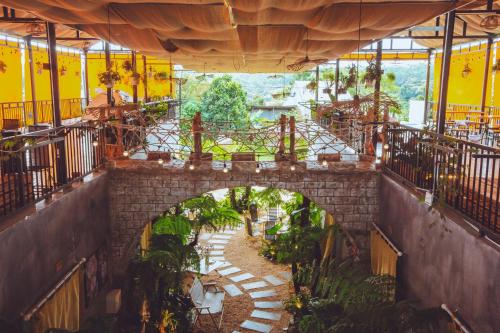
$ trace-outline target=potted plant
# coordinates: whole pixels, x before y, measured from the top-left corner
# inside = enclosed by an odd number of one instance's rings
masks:
[[[113,69],[108,69],[107,71],[99,73],[98,76],[99,82],[104,85],[108,88],[112,88],[117,81],[118,83],[121,79],[120,75],[118,72],[111,70]]]
[[[7,69],[7,65],[4,61],[0,60],[0,73],[6,73]]]
[[[137,86],[139,84],[141,77],[142,76],[138,73],[132,73],[130,77],[131,83],[133,86]]]
[[[126,72],[130,72],[133,71],[133,66],[131,61],[129,60],[125,60],[122,65],[122,69]]]
[[[366,87],[373,87],[375,83],[376,80],[381,78],[381,77],[384,72],[382,69],[377,68],[377,64],[374,60],[370,60],[366,69],[366,71],[363,77],[363,81]]]
[[[396,80],[396,76],[395,75],[393,72],[390,72],[386,74],[387,79],[392,82]]]
[[[67,67],[63,65],[62,66],[60,70],[60,74],[61,76],[65,76],[67,73]]]
[[[468,64],[465,64],[464,69],[462,71],[462,77],[465,78],[466,78],[471,74],[472,70]]]
[[[166,81],[168,78],[168,74],[164,71],[160,72],[158,72],[154,74],[154,79],[157,81]]]
[[[317,81],[315,80],[313,80],[309,82],[306,86],[306,88],[311,91],[317,90],[316,89],[317,85]]]
[[[338,92],[339,94],[343,94],[347,93],[347,89],[352,87],[356,84],[357,70],[356,66],[353,63],[348,69],[348,73],[346,74],[341,74],[339,80],[340,84],[339,85]]]

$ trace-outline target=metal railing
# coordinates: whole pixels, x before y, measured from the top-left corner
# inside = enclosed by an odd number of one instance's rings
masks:
[[[33,132],[27,134],[3,138],[0,142],[0,216],[4,216],[28,205],[42,200],[69,184],[82,178],[89,174],[104,163],[105,149],[105,129],[101,127],[95,127],[88,124],[80,124],[71,126],[65,126],[58,128]]]
[[[500,233],[500,149],[482,145],[441,135],[428,131],[402,126],[387,129],[386,136],[386,143],[384,147],[384,170],[400,177],[420,189],[432,192],[435,202],[443,203],[461,212],[480,225],[495,234]]]
[[[40,100],[33,103],[33,101],[17,102],[6,102],[0,103],[0,129],[14,129],[28,126],[34,124],[34,107],[36,106],[38,123],[52,123],[53,117],[53,108],[51,100]],[[86,99],[80,98],[73,98],[71,99],[64,99],[60,100],[61,113],[61,117],[63,120],[81,117],[87,104]]]

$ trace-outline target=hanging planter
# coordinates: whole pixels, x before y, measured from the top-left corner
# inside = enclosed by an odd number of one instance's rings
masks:
[[[315,91],[317,86],[317,84],[316,80],[313,80],[309,82],[306,86],[307,89],[311,91]]]
[[[130,77],[130,81],[132,86],[136,86],[139,85],[140,79],[141,79],[141,75],[138,73],[133,73]]]
[[[386,74],[387,79],[392,82],[394,82],[396,79],[396,75],[392,72],[390,72]]]
[[[323,93],[328,94],[330,94],[332,90],[330,89],[332,88],[324,88],[323,91]]]
[[[468,64],[465,64],[463,71],[462,69],[462,74],[461,74],[463,78],[467,78],[472,72],[472,70],[469,66]]]
[[[168,79],[168,75],[167,73],[163,71],[164,72],[158,72],[154,74],[154,79],[157,81],[163,82],[167,80]]]
[[[500,71],[500,59],[499,58],[493,66],[492,69],[494,71]]]
[[[374,87],[376,81],[379,80],[384,72],[382,69],[377,68],[377,64],[374,60],[370,60],[366,69],[366,71],[363,77],[363,81],[366,87]]]
[[[121,78],[118,72],[111,70],[107,70],[107,71],[99,73],[98,76],[99,82],[104,85],[108,88],[112,88],[116,82],[120,82]]]
[[[60,74],[61,76],[65,76],[67,73],[67,67],[63,65],[60,70]]]
[[[126,72],[132,72],[133,70],[133,66],[131,61],[129,60],[125,60],[122,65],[122,69]]]
[[[0,60],[0,73],[6,73],[7,69],[7,65],[4,61]]]

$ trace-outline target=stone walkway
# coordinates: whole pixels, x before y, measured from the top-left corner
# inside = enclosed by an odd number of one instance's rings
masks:
[[[227,230],[213,234],[203,233],[200,238],[200,245],[210,247],[208,252],[210,264],[208,269],[215,268],[203,277],[203,281],[213,281],[217,282],[218,287],[226,291],[224,318],[221,331],[225,333],[237,333],[260,332],[264,333],[281,332],[286,327],[290,317],[283,309],[282,300],[288,297],[290,273],[287,266],[274,264],[258,255],[258,250],[260,243],[257,238],[248,239],[244,228],[236,230]],[[216,331],[208,321],[204,320],[195,329],[196,333]]]

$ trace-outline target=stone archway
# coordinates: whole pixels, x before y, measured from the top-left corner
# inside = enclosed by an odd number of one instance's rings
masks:
[[[156,162],[145,162],[139,163],[125,163],[109,170],[110,211],[113,254],[114,259],[121,259],[147,223],[177,204],[186,200],[214,190],[244,186],[253,186],[272,187],[300,193],[312,200],[320,207],[334,216],[337,222],[346,230],[364,232],[370,231],[372,222],[378,222],[378,193],[379,173],[372,170],[356,169],[345,171],[336,171],[299,169],[292,173],[289,168],[264,169],[258,174],[251,169],[224,173],[220,170],[193,170],[174,168],[158,168]]]

